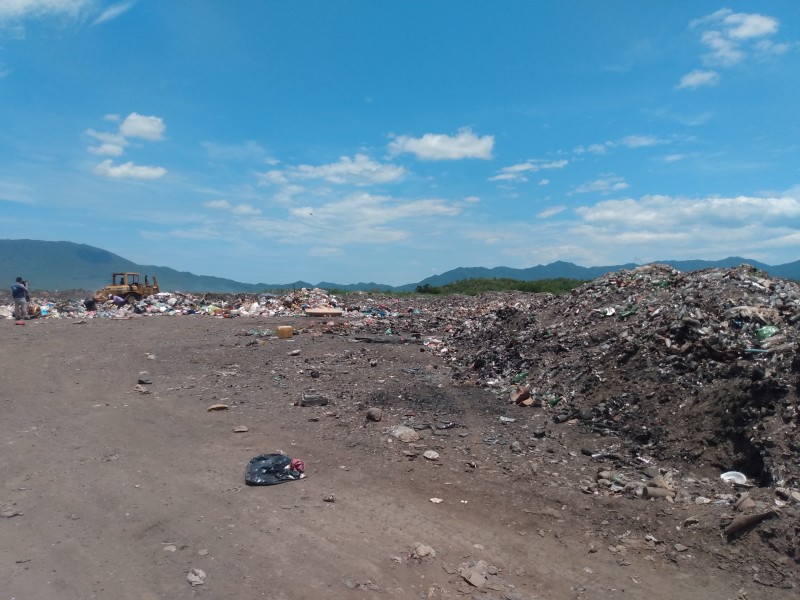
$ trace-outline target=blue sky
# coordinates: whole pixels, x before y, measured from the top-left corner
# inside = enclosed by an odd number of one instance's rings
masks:
[[[562,260],[588,266],[671,259],[716,259],[737,255],[777,264],[800,260],[800,2],[613,1],[329,0],[237,2],[218,0],[0,0],[0,238],[64,240],[95,245],[139,262],[251,282],[411,283],[459,266],[526,267]]]

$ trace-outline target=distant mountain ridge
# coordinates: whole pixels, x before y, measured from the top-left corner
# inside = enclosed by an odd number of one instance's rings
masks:
[[[460,267],[435,276],[428,277],[419,282],[396,286],[371,282],[367,283],[343,284],[322,281],[316,284],[303,281],[279,284],[258,283],[252,284],[219,277],[207,276],[174,270],[168,267],[138,264],[105,250],[93,246],[71,242],[55,242],[23,239],[17,240],[0,240],[0,282],[5,281],[10,285],[19,274],[30,281],[33,289],[58,290],[80,289],[96,290],[109,283],[111,272],[132,271],[158,277],[162,290],[169,291],[238,293],[253,293],[265,291],[315,287],[346,290],[414,291],[418,286],[427,284],[436,287],[471,278],[509,278],[526,281],[559,278],[591,280],[611,271],[636,268],[637,264],[584,267],[562,261],[521,269],[505,267]],[[800,260],[785,264],[772,266],[755,260],[738,257],[730,257],[719,261],[692,260],[688,261],[654,261],[663,264],[668,264],[683,272],[712,268],[727,268],[746,263],[777,277],[800,281]]]

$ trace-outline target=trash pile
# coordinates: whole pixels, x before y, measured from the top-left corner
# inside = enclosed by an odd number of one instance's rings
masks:
[[[110,300],[96,305],[96,310],[88,310],[83,298],[72,293],[61,293],[43,297],[34,295],[31,300],[31,305],[41,307],[41,318],[124,318],[136,315],[147,316],[175,316],[199,314],[223,318],[248,317],[302,316],[307,309],[334,308],[338,306],[338,299],[324,290],[303,288],[279,296],[267,293],[254,295],[192,294],[177,292],[162,292],[133,303],[128,303],[118,307]],[[13,318],[13,305],[9,298],[3,300],[9,304],[0,306],[0,318]]]
[[[454,380],[494,388],[505,401],[518,403],[519,419],[525,419],[525,411],[546,411],[554,423],[574,425],[623,445],[631,458],[646,466],[648,461],[679,461],[742,472],[761,485],[800,487],[800,353],[800,287],[794,283],[773,278],[748,266],[681,273],[666,265],[647,265],[633,270],[609,273],[562,296],[517,294],[490,312],[465,319],[443,337],[443,348],[452,363]]]

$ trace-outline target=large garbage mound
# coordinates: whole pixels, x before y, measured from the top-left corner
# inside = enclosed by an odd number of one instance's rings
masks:
[[[518,295],[491,311],[463,320],[446,338],[456,381],[496,387],[504,399],[527,398],[525,410],[549,411],[554,422],[577,425],[603,436],[615,436],[635,458],[687,462],[697,467],[741,471],[763,485],[798,485],[800,481],[800,446],[798,400],[800,389],[800,287],[794,283],[773,278],[748,266],[683,273],[665,265],[652,265],[611,273],[578,288],[566,296]]]

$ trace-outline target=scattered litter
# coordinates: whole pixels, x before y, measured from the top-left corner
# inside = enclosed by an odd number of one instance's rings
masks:
[[[253,458],[248,462],[245,473],[245,483],[252,486],[267,486],[306,478],[304,461],[297,459],[293,459],[281,453],[271,453],[257,456]]]
[[[729,471],[721,474],[720,478],[725,482],[743,486],[747,484],[747,477],[743,473],[735,471]]]
[[[300,400],[296,404],[297,406],[306,407],[313,407],[326,406],[329,402],[328,398],[322,395],[313,393],[303,393]]]
[[[742,515],[735,517],[725,530],[725,534],[729,540],[734,538],[748,531],[762,521],[778,516],[778,511],[771,510],[766,512],[748,515]]]

